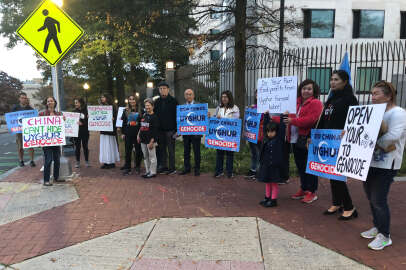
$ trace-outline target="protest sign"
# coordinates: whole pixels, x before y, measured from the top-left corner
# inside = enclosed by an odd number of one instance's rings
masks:
[[[88,123],[88,127],[89,131],[113,131],[113,110],[112,106],[88,106],[88,112],[89,116]]]
[[[289,111],[289,113],[296,113],[297,95],[297,76],[286,76],[284,77],[262,78],[258,80],[258,93],[257,91],[258,100],[257,104],[258,104],[257,112],[262,113],[266,112],[279,114],[284,112]]]
[[[341,141],[341,130],[317,129],[311,129],[311,144],[309,144],[307,163],[306,169],[306,173],[311,174],[329,179],[339,180],[342,181],[346,181],[346,177],[336,174],[334,170],[338,154]]]
[[[257,113],[257,109],[247,108],[245,112],[244,122],[243,131],[243,135],[246,139],[248,141],[253,143],[257,143],[259,131],[261,116],[263,114]]]
[[[70,112],[62,112],[65,117],[65,136],[70,137],[78,137],[79,127],[79,125],[80,113]]]
[[[124,109],[125,111],[125,107],[119,107],[117,115],[116,123],[116,127],[122,127],[123,123],[122,117],[123,115]]]
[[[13,134],[20,133],[22,133],[22,119],[25,118],[35,117],[39,115],[37,110],[26,110],[24,111],[19,111],[7,113],[6,112],[5,117],[6,121],[9,132]]]
[[[208,104],[207,103],[203,104],[199,104],[177,105],[177,131],[179,135],[204,135],[207,133],[208,121]]]
[[[65,124],[62,116],[41,116],[43,117],[23,118],[22,136],[23,148],[45,147],[50,146],[58,146],[66,144],[65,137]]]
[[[336,164],[335,173],[341,174],[350,177],[360,180],[365,181],[367,176],[368,171],[383,117],[386,108],[386,104],[379,104],[375,105],[350,106],[344,127],[345,133],[342,139]]]
[[[238,152],[240,147],[241,123],[241,119],[236,119],[222,118],[220,119],[211,117],[209,120],[208,133],[205,138],[205,146],[208,148],[212,148],[222,150],[233,151]]]

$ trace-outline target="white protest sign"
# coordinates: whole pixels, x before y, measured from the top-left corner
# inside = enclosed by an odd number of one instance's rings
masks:
[[[365,181],[367,176],[378,135],[383,117],[386,108],[386,104],[379,104],[375,105],[350,106],[344,128],[345,132],[341,142],[334,172],[339,174],[360,180]]]
[[[286,76],[284,77],[262,78],[258,80],[258,94],[258,102],[257,113],[265,113],[267,110],[270,113],[277,113],[275,114],[283,113],[287,111],[290,113],[296,113],[297,95],[297,76]]]
[[[78,137],[79,127],[78,123],[80,118],[80,113],[70,112],[62,112],[65,117],[65,136],[70,137]]]
[[[111,106],[88,106],[88,113],[89,117],[88,122],[88,127],[89,131],[113,131],[113,107]]]
[[[123,123],[122,118],[123,113],[125,109],[125,107],[119,107],[116,121],[116,127],[122,127]]]

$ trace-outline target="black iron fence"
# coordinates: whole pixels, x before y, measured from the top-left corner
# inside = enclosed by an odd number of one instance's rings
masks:
[[[301,48],[286,50],[284,54],[283,65],[283,76],[296,75],[299,83],[306,78],[315,80],[319,85],[322,92],[321,99],[325,102],[329,91],[329,79],[333,71],[339,68],[346,51],[348,53],[351,71],[352,84],[356,95],[360,103],[365,104],[370,103],[370,90],[372,85],[379,80],[385,80],[393,83],[397,90],[397,104],[406,107],[406,78],[405,74],[406,44],[404,40],[389,41],[333,45]],[[228,90],[234,91],[234,58],[228,58],[217,61],[206,61],[183,67],[177,70],[175,82],[175,88],[181,91],[187,88],[193,88],[196,93],[197,101],[209,103],[209,106],[216,106],[218,102],[221,91]],[[245,68],[246,90],[246,105],[254,102],[254,93],[259,78],[276,77],[278,73],[278,52],[272,50],[262,51],[258,50],[250,53],[247,57],[247,63]]]

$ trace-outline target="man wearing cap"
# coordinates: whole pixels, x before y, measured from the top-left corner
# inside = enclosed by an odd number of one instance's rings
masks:
[[[200,162],[201,158],[200,151],[201,139],[201,135],[183,135],[182,138],[183,138],[184,148],[184,169],[180,174],[180,175],[184,175],[190,173],[191,171],[190,157],[191,149],[191,145],[193,146],[194,158],[195,163],[194,172],[195,176],[199,176],[200,174]],[[187,102],[184,104],[195,104],[194,98],[196,98],[192,89],[186,89],[184,93],[185,101]]]
[[[157,116],[159,121],[159,133],[158,138],[159,156],[158,173],[163,174],[171,175],[176,173],[175,162],[175,146],[177,125],[176,120],[176,108],[178,104],[177,100],[169,94],[169,85],[165,82],[160,82],[158,86],[160,97],[156,100],[154,108],[154,112]],[[168,164],[168,155],[169,157],[169,167]]]

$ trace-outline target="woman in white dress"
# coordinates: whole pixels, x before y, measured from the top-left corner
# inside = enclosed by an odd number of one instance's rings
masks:
[[[113,106],[113,119],[112,117],[113,125],[113,131],[100,131],[100,148],[99,161],[103,164],[100,169],[108,169],[115,168],[115,163],[120,161],[120,156],[118,150],[117,136],[117,132],[115,120],[117,115],[117,109],[113,104],[109,95],[103,94],[100,98],[101,105],[106,106]]]

